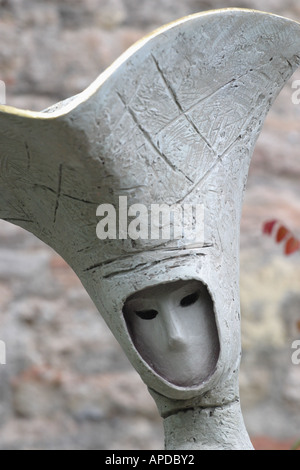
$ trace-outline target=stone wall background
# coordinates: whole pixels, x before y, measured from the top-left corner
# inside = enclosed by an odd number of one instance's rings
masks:
[[[0,366],[0,449],[163,449],[162,422],[145,386],[131,366],[72,271],[57,254],[33,236],[12,225],[2,222],[0,226],[0,339],[7,343],[7,366]],[[292,341],[300,338],[300,276],[299,255],[287,258],[283,256],[281,248],[261,235],[262,222],[273,217],[281,219],[296,233],[300,234],[300,157],[300,107],[292,104],[292,88],[291,83],[285,88],[269,116],[257,145],[251,168],[244,207],[241,238],[241,287],[243,354],[241,377],[242,405],[247,426],[257,448],[288,448],[300,435],[300,366],[292,365]],[[142,36],[163,24],[189,14],[208,9],[235,6],[260,9],[300,20],[300,3],[295,0],[184,0],[43,0],[0,0],[0,78],[7,84],[7,104],[33,110],[41,110],[84,89],[127,48]],[[299,71],[293,79],[300,79]]]

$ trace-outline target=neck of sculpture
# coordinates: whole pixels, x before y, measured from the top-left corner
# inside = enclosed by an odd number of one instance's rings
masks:
[[[200,408],[200,407],[179,411],[164,419],[165,437],[165,446],[167,450],[254,450],[246,430],[242,415],[239,400],[220,407]]]
[[[204,397],[204,395],[187,400],[177,400],[166,397],[149,388],[149,391],[155,401],[161,415],[164,419],[165,441],[165,446],[167,450],[254,450],[244,423],[240,405],[238,389],[238,384],[231,381],[230,391],[224,388],[224,394],[209,392]]]

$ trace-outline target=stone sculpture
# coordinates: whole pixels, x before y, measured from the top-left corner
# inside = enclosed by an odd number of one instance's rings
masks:
[[[277,95],[300,63],[300,27],[298,23],[265,13],[247,10],[230,9],[195,15],[166,26],[141,41],[126,52],[84,92],[40,113],[26,111],[4,106],[0,107],[0,218],[27,229],[56,250],[74,270],[132,363],[148,387],[164,419],[167,449],[252,449],[242,417],[239,400],[238,376],[241,352],[239,286],[239,229],[242,199],[253,149],[266,115]],[[99,240],[95,230],[108,205],[117,208],[120,200],[137,215],[142,205],[152,214],[154,206],[174,208],[196,205],[204,208],[204,239],[191,241],[182,231],[171,239],[141,236],[129,237],[121,209],[116,209],[115,216],[118,220],[117,236]],[[177,228],[173,213],[173,228]]]

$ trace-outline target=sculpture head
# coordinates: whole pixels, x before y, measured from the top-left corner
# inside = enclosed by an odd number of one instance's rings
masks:
[[[148,288],[128,298],[123,310],[127,326],[134,345],[141,356],[159,375],[174,385],[191,387],[199,385],[204,381],[214,372],[218,358],[220,347],[212,299],[205,285],[197,280],[172,282]]]

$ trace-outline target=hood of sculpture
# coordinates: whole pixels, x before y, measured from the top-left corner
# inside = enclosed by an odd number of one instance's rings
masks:
[[[0,217],[26,228],[55,249],[73,268],[131,361],[148,386],[164,396],[182,400],[200,395],[210,404],[234,399],[237,394],[237,374],[240,358],[239,251],[239,229],[242,199],[253,149],[269,108],[288,79],[300,63],[300,25],[290,20],[259,12],[235,9],[194,15],[166,26],[141,41],[124,54],[84,92],[41,113],[34,113],[0,106],[1,176]],[[177,332],[177,341],[169,341],[167,336],[173,327]],[[167,217],[169,231],[163,232],[163,215]],[[181,370],[178,374],[173,364]]]

